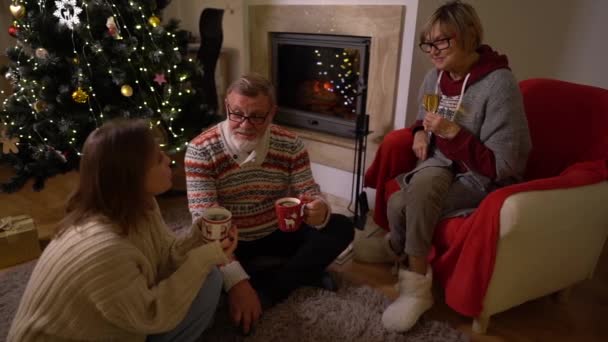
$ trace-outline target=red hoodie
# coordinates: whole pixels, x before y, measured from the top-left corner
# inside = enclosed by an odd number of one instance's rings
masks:
[[[509,69],[507,55],[500,55],[489,46],[487,45],[481,45],[476,51],[480,56],[477,62],[472,67],[469,78],[467,82],[467,88],[493,71],[504,68]],[[460,94],[464,78],[456,81],[452,79],[449,73],[445,72],[442,77],[440,83],[440,88],[443,95],[450,96],[456,96]]]

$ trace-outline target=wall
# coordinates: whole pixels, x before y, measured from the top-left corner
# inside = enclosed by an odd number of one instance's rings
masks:
[[[470,2],[479,8],[479,13],[486,28],[488,42],[496,42],[496,46],[508,54],[516,75],[520,80],[533,77],[549,77],[606,88],[608,88],[608,69],[605,64],[608,59],[608,47],[606,43],[608,30],[608,2],[593,0],[563,0],[558,2],[547,0],[527,1],[523,0],[509,1],[486,1],[476,0]]]
[[[606,34],[608,33],[608,1],[586,0],[564,0],[557,2],[549,0],[528,1],[524,0],[468,0],[478,12],[485,30],[485,42],[509,57],[511,67],[518,80],[537,77],[554,78],[608,89],[608,47]],[[431,66],[425,54],[416,48],[413,55],[412,78],[409,91],[409,99],[416,99],[419,87],[425,73]],[[417,22],[419,28],[432,13],[444,1],[434,0],[420,1]],[[414,122],[417,103],[410,100],[406,124]],[[419,30],[415,33],[417,39]]]
[[[3,30],[0,34],[0,51],[3,56],[6,48],[13,45],[15,40],[11,36],[7,34],[8,27],[10,26],[13,20],[13,17],[9,10],[9,7],[12,2],[11,0],[0,0],[0,22],[2,25]]]

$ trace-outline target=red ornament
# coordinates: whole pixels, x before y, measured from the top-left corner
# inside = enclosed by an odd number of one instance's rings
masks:
[[[16,37],[18,32],[18,28],[13,25],[11,25],[8,30],[8,34],[12,36],[12,37]]]

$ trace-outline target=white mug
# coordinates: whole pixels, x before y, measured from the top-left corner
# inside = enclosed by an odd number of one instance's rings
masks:
[[[229,229],[231,228],[231,223],[232,215],[230,211],[222,207],[212,207],[206,209],[203,213],[201,221],[201,231],[205,239],[210,241],[221,240],[227,237]]]

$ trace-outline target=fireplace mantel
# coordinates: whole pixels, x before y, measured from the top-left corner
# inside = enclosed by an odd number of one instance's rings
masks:
[[[250,70],[258,72],[270,78],[271,74],[271,62],[269,36],[271,32],[306,33],[364,36],[371,37],[366,113],[370,114],[370,129],[373,133],[368,138],[368,162],[372,160],[377,148],[377,144],[384,134],[393,129],[395,106],[397,99],[397,87],[399,71],[399,62],[406,7],[399,5],[250,5],[248,9],[249,48],[250,54]],[[354,140],[301,129],[293,129],[304,138],[313,162],[347,171],[352,171],[354,154]]]

